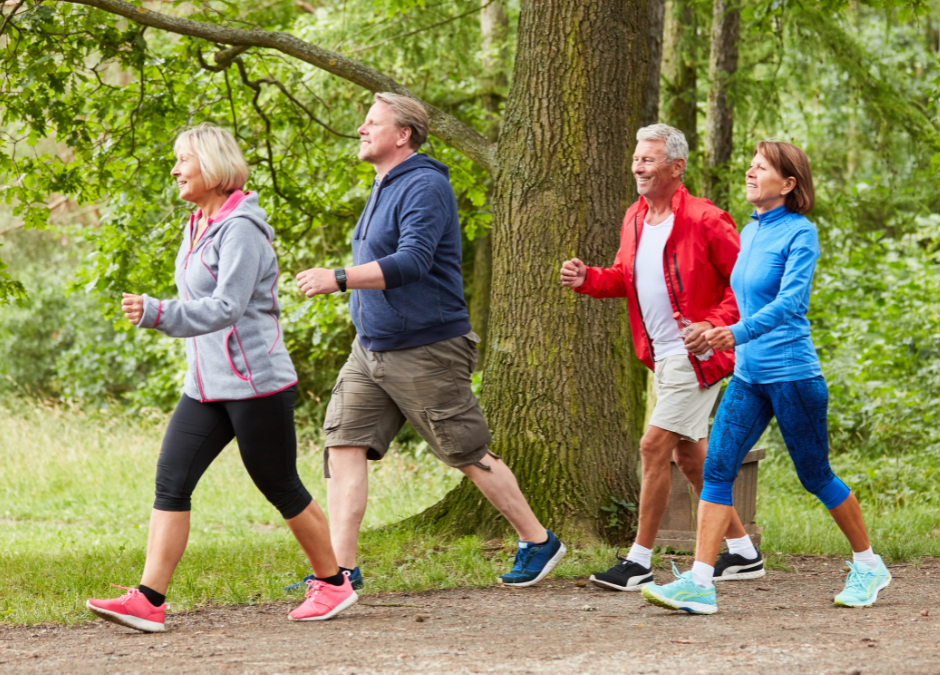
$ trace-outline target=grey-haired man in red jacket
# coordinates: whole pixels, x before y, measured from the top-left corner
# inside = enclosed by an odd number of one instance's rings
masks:
[[[707,446],[708,420],[719,393],[721,380],[734,371],[734,352],[712,353],[703,337],[705,330],[734,323],[739,317],[729,278],[741,246],[732,217],[707,200],[691,196],[682,183],[689,149],[682,131],[658,123],[639,130],[632,168],[640,197],[628,210],[623,222],[620,249],[611,268],[588,267],[578,259],[566,260],[561,269],[562,285],[596,298],[627,297],[636,356],[654,372],[657,402],[640,446],[643,467],[638,533],[628,555],[606,572],[592,575],[590,580],[600,587],[622,591],[638,590],[654,580],[651,567],[652,550],[671,490],[670,461],[672,457],[698,494],[702,488],[702,472]],[[736,515],[726,534],[730,551],[717,560],[715,580],[755,578],[764,574],[763,562]]]

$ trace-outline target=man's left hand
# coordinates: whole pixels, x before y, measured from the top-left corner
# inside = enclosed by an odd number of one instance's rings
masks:
[[[708,321],[704,321],[691,324],[693,331],[685,338],[684,343],[687,350],[694,355],[700,355],[706,353],[710,347],[708,342],[704,336],[705,332],[715,327]],[[678,321],[679,314],[675,312],[674,316]]]
[[[333,269],[319,268],[313,268],[301,272],[296,277],[300,290],[308,297],[312,297],[316,295],[327,294],[338,292],[339,288]]]

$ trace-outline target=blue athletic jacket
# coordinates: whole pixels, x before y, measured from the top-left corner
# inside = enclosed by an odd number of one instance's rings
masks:
[[[740,312],[740,320],[729,327],[735,338],[736,360],[734,374],[747,382],[765,384],[806,379],[821,375],[820,363],[810,336],[810,324],[806,317],[815,265],[820,254],[816,228],[808,219],[782,206],[762,214],[752,213],[752,220],[741,233],[741,250],[731,276],[731,284]]]
[[[387,290],[353,290],[350,300],[350,312],[362,346],[371,351],[397,350],[429,344],[464,335],[471,330],[463,289],[461,266],[461,236],[456,199],[450,184],[448,167],[422,154],[414,154],[391,170],[380,182],[374,182],[367,205],[353,233],[353,260],[355,266],[377,261],[383,272]]]

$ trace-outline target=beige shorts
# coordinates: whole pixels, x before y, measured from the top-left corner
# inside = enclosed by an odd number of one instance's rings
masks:
[[[357,338],[347,362],[341,370],[325,415],[326,451],[324,461],[325,475],[329,477],[329,448],[339,446],[366,447],[368,459],[379,460],[386,454],[390,444],[406,421],[410,421],[435,456],[449,466],[459,468],[473,464],[489,469],[481,461],[489,452],[490,433],[478,402],[471,390],[471,376],[477,361],[476,345],[481,339],[473,332],[466,335],[415,348],[378,352],[365,351]]]
[[[687,355],[675,355],[655,363],[654,385],[657,399],[649,424],[656,427],[679,434],[684,441],[696,442],[707,437],[709,418],[721,389],[720,382],[707,389],[701,388],[692,363]]]

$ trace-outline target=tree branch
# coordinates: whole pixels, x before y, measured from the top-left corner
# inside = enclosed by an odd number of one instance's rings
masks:
[[[0,25],[0,35],[1,37],[6,29],[7,25],[12,19],[12,18],[26,2],[26,0],[20,0],[13,8],[10,14],[5,17],[3,21]],[[4,6],[11,4],[5,1]]]
[[[460,19],[469,15],[477,13],[484,9],[496,0],[487,0],[483,5],[476,7],[457,15],[429,25],[393,36],[372,44],[351,50],[347,53],[356,54],[386,44],[398,39],[411,36],[425,31],[430,30]]]
[[[496,167],[495,146],[472,128],[417,97],[413,93],[390,77],[361,63],[307,42],[283,32],[257,29],[240,29],[166,15],[120,0],[57,0],[61,2],[83,5],[124,17],[136,23],[177,34],[200,38],[219,44],[273,49],[298,59],[373,92],[389,91],[413,98],[424,106],[429,116],[431,134],[465,155],[488,172],[494,173]]]

